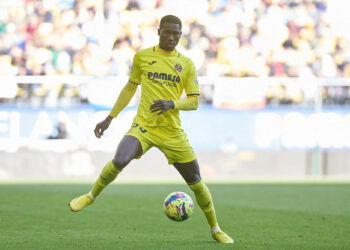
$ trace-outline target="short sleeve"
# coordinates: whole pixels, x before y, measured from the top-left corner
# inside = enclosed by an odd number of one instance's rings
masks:
[[[189,68],[190,66],[184,85],[187,96],[192,95],[199,95],[199,89],[197,77],[197,73],[194,65],[192,61],[190,59],[189,62]]]
[[[140,57],[139,53],[136,53],[133,59],[132,67],[131,72],[129,77],[129,81],[135,84],[140,84],[141,82],[141,77],[140,62]]]

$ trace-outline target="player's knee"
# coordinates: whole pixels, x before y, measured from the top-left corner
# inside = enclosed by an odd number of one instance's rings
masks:
[[[127,166],[131,159],[129,159],[126,157],[119,156],[115,156],[113,160],[112,161],[114,165],[117,169],[121,170],[125,167]]]
[[[190,176],[187,176],[185,179],[188,185],[193,185],[199,183],[201,181],[201,177],[200,174],[194,174]]]

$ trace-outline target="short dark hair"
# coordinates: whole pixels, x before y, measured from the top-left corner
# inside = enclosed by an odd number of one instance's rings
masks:
[[[182,26],[181,20],[177,17],[173,15],[167,15],[163,17],[162,16],[160,23],[160,30],[163,27],[165,23],[179,24],[181,30]]]

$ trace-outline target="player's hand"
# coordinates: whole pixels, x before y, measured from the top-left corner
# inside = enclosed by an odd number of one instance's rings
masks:
[[[159,100],[154,100],[152,105],[150,107],[151,113],[158,112],[157,115],[159,115],[169,110],[170,109],[174,108],[174,106],[175,106],[173,101]]]
[[[108,128],[113,118],[113,117],[108,116],[106,119],[96,125],[94,132],[96,137],[98,138],[102,138],[100,137],[102,136],[104,131]]]

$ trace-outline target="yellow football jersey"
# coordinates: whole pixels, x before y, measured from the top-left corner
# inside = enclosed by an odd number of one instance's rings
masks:
[[[199,90],[196,71],[192,61],[180,53],[176,49],[173,51],[166,51],[159,48],[159,46],[155,46],[150,48],[144,49],[137,52],[134,57],[131,71],[129,81],[135,84],[141,84],[141,98],[136,117],[134,119],[134,123],[138,123],[153,127],[157,126],[180,127],[179,110],[171,109],[157,116],[157,112],[151,113],[150,108],[154,100],[179,100],[185,88],[186,95],[199,95]]]

